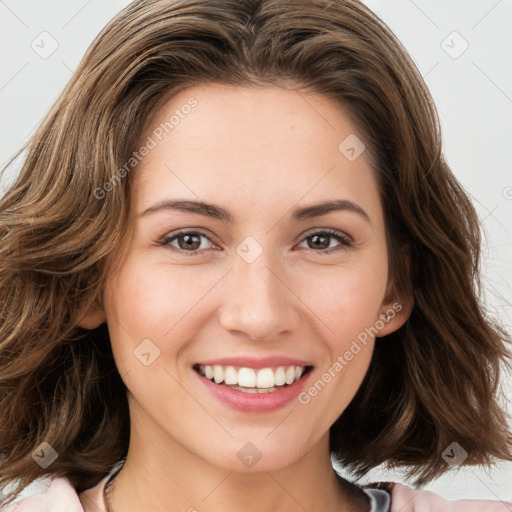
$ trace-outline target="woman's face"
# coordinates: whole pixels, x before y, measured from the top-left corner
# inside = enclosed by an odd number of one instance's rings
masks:
[[[141,139],[140,162],[133,172],[133,235],[125,240],[126,255],[116,272],[111,273],[105,289],[105,313],[117,366],[129,391],[133,439],[159,440],[161,451],[174,444],[219,467],[239,471],[279,469],[293,463],[316,447],[326,450],[329,428],[352,400],[368,369],[375,341],[373,336],[387,334],[405,322],[405,312],[393,297],[387,299],[388,263],[383,212],[375,177],[360,136],[339,107],[323,97],[275,87],[249,88],[210,85],[185,89],[160,108],[151,121],[149,130]],[[239,383],[248,393],[207,380],[198,364],[213,379]],[[296,365],[308,370],[297,382],[284,386],[296,378]],[[389,321],[382,321],[385,313],[391,313]]]

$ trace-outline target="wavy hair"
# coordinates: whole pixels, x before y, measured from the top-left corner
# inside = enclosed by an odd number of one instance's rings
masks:
[[[253,87],[284,83],[329,97],[345,110],[363,137],[372,159],[384,207],[390,264],[389,273],[397,293],[411,293],[415,304],[407,323],[395,333],[377,340],[369,370],[354,399],[330,429],[330,447],[335,459],[361,476],[376,465],[405,466],[417,484],[423,484],[449,470],[441,454],[455,440],[469,453],[465,464],[490,464],[494,458],[512,460],[512,439],[505,412],[499,405],[501,365],[510,361],[510,336],[484,311],[479,280],[480,227],[474,207],[444,160],[438,114],[423,79],[401,43],[378,17],[357,0],[142,0],[131,3],[107,24],[90,46],[75,73],[29,142],[4,169],[26,150],[21,171],[0,202],[0,485],[19,480],[11,498],[35,479],[50,473],[68,478],[79,493],[97,483],[127,454],[130,431],[126,389],[116,368],[106,325],[88,331],[78,326],[79,315],[100,299],[107,272],[106,260],[119,246],[128,226],[131,173],[119,177],[119,168],[130,159],[151,115],[168,97],[190,86],[211,83]],[[38,466],[31,454],[44,441],[59,453],[49,468]],[[98,192],[117,176],[117,182],[98,198]]]

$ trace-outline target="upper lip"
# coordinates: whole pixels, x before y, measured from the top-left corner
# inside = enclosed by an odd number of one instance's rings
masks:
[[[300,366],[304,367],[308,366],[312,366],[312,363],[304,360],[282,356],[270,356],[262,358],[248,357],[243,357],[230,357],[207,360],[208,361],[201,361],[197,363],[203,366],[211,366],[215,365],[243,367],[259,369],[268,367],[291,366]]]

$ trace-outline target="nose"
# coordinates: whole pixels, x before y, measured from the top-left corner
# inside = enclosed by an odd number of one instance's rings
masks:
[[[242,333],[254,340],[266,341],[283,334],[295,332],[299,323],[300,316],[296,305],[301,303],[291,290],[281,266],[267,258],[264,251],[256,261],[248,263],[241,258],[235,258],[234,266],[227,276],[223,290],[222,305],[220,309],[220,323],[225,330],[238,335]]]

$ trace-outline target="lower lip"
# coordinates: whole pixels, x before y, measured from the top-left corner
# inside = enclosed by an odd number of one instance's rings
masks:
[[[268,412],[276,410],[288,404],[298,396],[304,387],[306,381],[312,372],[311,370],[300,379],[293,384],[273,392],[263,393],[247,393],[229,388],[223,385],[216,384],[205,377],[192,370],[200,380],[201,384],[217,399],[222,403],[236,410],[247,412]]]

